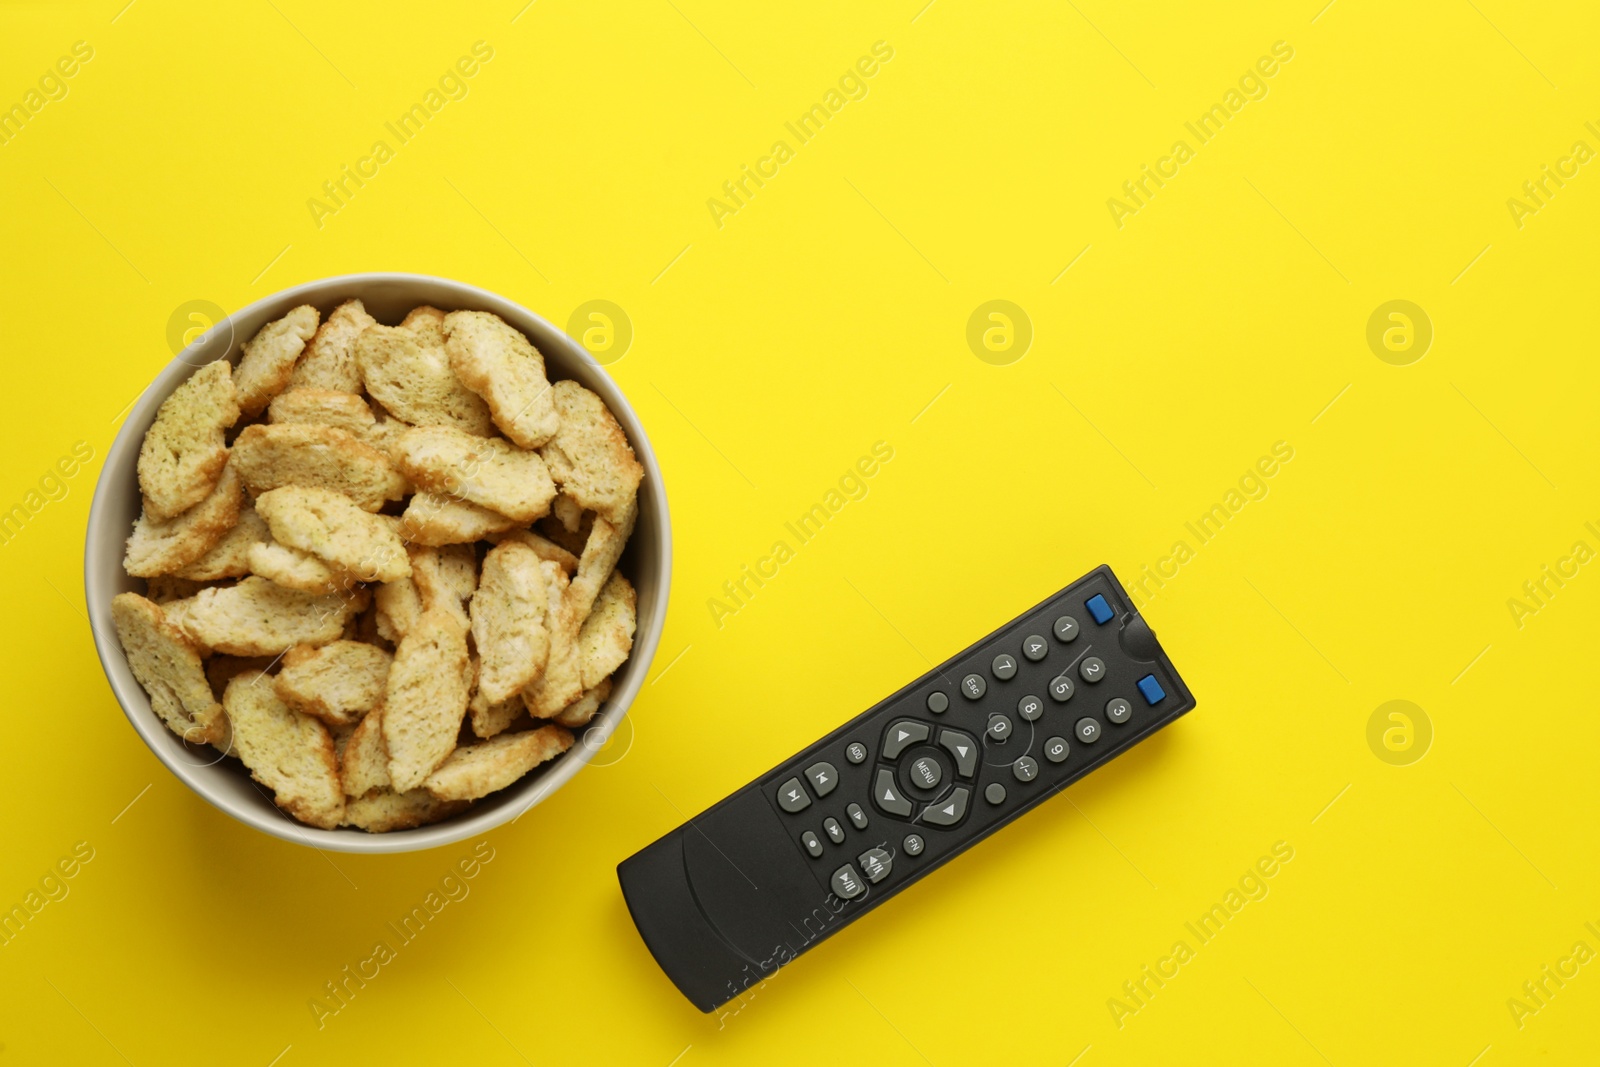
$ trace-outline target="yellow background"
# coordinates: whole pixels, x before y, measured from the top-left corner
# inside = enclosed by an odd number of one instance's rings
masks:
[[[1519,230],[1505,203],[1600,123],[1593,10],[1503,2],[1172,5],[827,2],[789,10],[705,0],[344,6],[284,0],[226,5],[7,3],[0,15],[0,104],[18,100],[79,39],[95,55],[0,153],[6,368],[0,508],[16,503],[80,439],[97,457],[0,552],[7,696],[0,904],[17,903],[80,840],[96,855],[0,955],[0,1063],[971,1063],[1023,1057],[1052,1064],[1590,1062],[1600,1029],[1600,964],[1590,963],[1519,1029],[1505,1003],[1600,926],[1594,690],[1600,567],[1590,563],[1519,629],[1506,602],[1600,525],[1593,271],[1600,164],[1590,163]],[[91,488],[122,411],[169,359],[167,317],[194,298],[231,310],[302,280],[373,268],[438,273],[498,290],[557,322],[594,297],[625,308],[637,338],[612,370],[648,426],[668,482],[677,542],[672,605],[662,647],[620,747],[516,824],[488,835],[495,860],[321,1031],[307,1003],[426,894],[474,842],[406,857],[327,856],[263,837],[213,810],[170,776],[129,729],[102,678],[81,607],[80,556]],[[629,923],[612,868],[627,855],[1101,561],[1129,580],[1155,561],[1278,440],[1295,455],[1145,609],[1200,705],[1170,729],[802,958],[724,1019],[696,1013],[660,975]],[[739,613],[714,626],[708,602],[880,439],[895,459]],[[1105,206],[1280,39],[1295,50],[1267,87],[1119,230]],[[480,39],[495,56],[345,207],[316,227],[306,204]],[[1280,840],[1295,858],[1139,1012],[1117,1026],[1107,1005]],[[1036,331],[1031,351],[1009,367],[981,363],[964,340],[968,315],[991,298],[1022,306]],[[1367,317],[1391,298],[1425,308],[1436,337],[1419,363],[1391,367],[1367,348]],[[1420,705],[1435,734],[1421,761],[1390,766],[1367,746],[1368,717],[1393,698]],[[809,145],[784,129],[880,39],[895,55]],[[797,151],[773,181],[718,229],[705,202],[782,137]]]

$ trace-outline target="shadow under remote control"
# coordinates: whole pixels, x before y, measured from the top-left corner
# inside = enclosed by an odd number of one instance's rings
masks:
[[[685,996],[705,1013],[713,1011],[829,935],[1195,706],[1194,698],[1110,570],[1102,565],[618,865],[619,880],[634,922],[657,962]]]

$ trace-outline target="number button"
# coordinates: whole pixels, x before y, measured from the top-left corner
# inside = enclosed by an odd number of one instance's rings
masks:
[[[1017,673],[1017,663],[1014,657],[1008,654],[1000,654],[993,659],[991,667],[993,675],[1002,681],[1011,679]]]
[[[982,676],[975,674],[969,674],[963,678],[961,685],[963,695],[969,700],[975,701],[981,698],[986,691],[986,683]]]
[[[1062,737],[1057,736],[1047,739],[1044,745],[1044,752],[1047,760],[1053,763],[1060,763],[1067,759],[1070,753],[1068,743]]]
[[[1080,675],[1086,682],[1093,683],[1099,682],[1105,675],[1105,665],[1099,657],[1089,656],[1082,661],[1079,669]]]
[[[866,761],[869,753],[865,745],[859,742],[852,742],[846,749],[846,759],[852,764],[858,765]]]
[[[1108,702],[1105,709],[1106,716],[1109,721],[1116,724],[1122,724],[1127,722],[1131,715],[1131,704],[1125,699],[1118,697]]]
[[[1033,695],[1023,696],[1019,702],[1017,710],[1020,717],[1026,721],[1032,722],[1038,720],[1042,714],[1043,706],[1041,699]]]
[[[1029,635],[1024,639],[1022,649],[1024,657],[1031,662],[1038,662],[1046,657],[1048,649],[1047,642],[1043,637],[1036,635]]]
[[[1049,693],[1053,700],[1059,703],[1063,703],[1070,699],[1074,692],[1074,684],[1070,678],[1065,675],[1061,675],[1051,681],[1048,688]]]
[[[1083,742],[1087,744],[1094,744],[1100,737],[1102,728],[1098,720],[1091,717],[1084,717],[1077,721],[1074,728],[1076,736]]]
[[[1012,733],[1013,725],[1010,719],[1002,715],[992,715],[989,720],[987,728],[988,737],[996,741],[1005,741]]]
[[[1075,618],[1069,615],[1064,615],[1055,621],[1053,628],[1054,635],[1061,643],[1069,643],[1077,638],[1079,631],[1079,625]]]

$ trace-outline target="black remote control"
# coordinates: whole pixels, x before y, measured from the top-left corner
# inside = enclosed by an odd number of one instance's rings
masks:
[[[1193,697],[1109,568],[1103,565],[929,672],[698,816],[619,864],[619,881],[635,924],[658,963],[685,996],[704,1012],[711,1012],[827,936],[1195,706]]]

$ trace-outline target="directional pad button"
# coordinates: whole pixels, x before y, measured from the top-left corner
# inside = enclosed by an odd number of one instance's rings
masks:
[[[896,759],[910,745],[927,740],[930,735],[930,727],[925,723],[914,720],[900,720],[891,724],[886,732],[882,748],[882,758],[887,759]]]
[[[957,772],[961,777],[972,778],[975,773],[978,759],[979,747],[976,741],[968,735],[958,731],[946,729],[940,732],[938,742],[955,760]]]
[[[928,806],[922,813],[920,822],[935,826],[954,826],[964,818],[970,797],[969,791],[964,787],[957,786],[945,800]]]
[[[894,772],[888,768],[881,768],[878,773],[873,792],[873,801],[878,808],[888,814],[904,817],[910,816],[913,809],[912,802],[903,795],[895,779]]]

